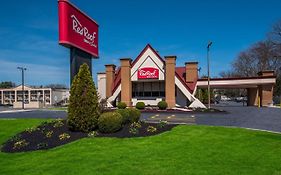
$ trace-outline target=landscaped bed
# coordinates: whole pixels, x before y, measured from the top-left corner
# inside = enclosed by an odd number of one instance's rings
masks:
[[[114,133],[101,133],[98,131],[94,131],[89,133],[79,132],[74,132],[69,129],[65,120],[58,119],[53,121],[44,122],[37,127],[33,127],[25,129],[24,131],[10,138],[7,142],[3,144],[2,149],[3,152],[17,152],[32,151],[37,150],[48,149],[69,143],[82,138],[89,137],[114,137],[121,138],[140,137],[144,137],[158,134],[167,131],[171,130],[176,125],[166,124],[165,122],[161,122],[158,124],[152,124],[140,122],[129,124],[124,125],[122,129]]]

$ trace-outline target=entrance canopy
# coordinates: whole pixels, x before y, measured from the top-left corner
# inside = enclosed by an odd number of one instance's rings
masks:
[[[256,88],[261,85],[275,84],[276,80],[276,76],[271,75],[273,76],[255,77],[250,77],[232,78],[216,78],[210,79],[210,84],[211,88],[218,89],[229,89],[227,88],[233,89],[238,88],[236,89],[243,88]],[[207,88],[208,84],[208,80],[206,79],[199,79],[197,83],[197,87],[200,88]]]

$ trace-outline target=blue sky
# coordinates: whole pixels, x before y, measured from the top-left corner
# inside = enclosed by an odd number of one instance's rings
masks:
[[[208,40],[213,40],[211,51],[211,76],[218,76],[219,72],[230,69],[231,63],[240,52],[252,44],[265,38],[272,25],[281,18],[280,10],[281,6],[281,0],[262,0],[253,1],[237,0],[219,1],[203,0],[199,1],[169,0],[117,0],[70,0],[76,5],[99,23],[100,27],[99,43],[100,51],[100,58],[93,61],[94,80],[96,80],[96,73],[104,70],[104,64],[114,63],[119,66],[119,58],[126,57],[135,58],[148,42],[163,56],[168,55],[178,55],[177,66],[183,66],[185,61],[199,61],[199,65],[202,69],[201,74],[206,74],[206,47]],[[69,85],[69,50],[58,45],[58,23],[57,0],[33,0],[7,1],[1,0],[0,13],[1,17],[0,26],[0,81],[13,81],[19,84],[21,80],[20,73],[15,67],[24,66],[28,68],[26,75],[26,83],[30,85],[43,85],[54,83]]]

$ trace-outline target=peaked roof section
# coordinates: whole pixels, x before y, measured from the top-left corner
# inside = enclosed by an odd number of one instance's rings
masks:
[[[133,63],[132,61],[131,67],[133,67],[143,55],[148,49],[151,49],[154,54],[163,62],[164,65],[165,63],[165,61],[163,59],[155,49],[149,44],[146,45],[146,46],[136,58],[137,59],[134,59]],[[121,69],[120,67],[116,70],[115,77],[112,88],[112,93],[114,93],[116,89],[117,89],[121,82],[121,73],[120,69]]]
[[[185,67],[176,67],[175,70],[175,74],[183,84],[189,92],[193,92],[196,86],[197,80],[194,80],[196,81],[192,83],[188,83],[185,81],[185,77],[186,71]],[[146,45],[146,46],[132,63],[132,67],[134,66],[143,55],[148,49],[151,49],[154,54],[165,64],[165,62],[163,59],[155,49],[149,44]],[[113,94],[121,83],[121,69],[120,67],[116,70],[115,77],[112,88],[112,92]]]
[[[145,52],[149,49],[151,49],[156,56],[165,64],[165,62],[156,50],[149,44],[146,45],[146,46],[141,52],[138,56],[132,63],[132,67],[135,65]]]

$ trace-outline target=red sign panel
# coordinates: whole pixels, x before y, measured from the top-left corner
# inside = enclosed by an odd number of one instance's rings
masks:
[[[158,79],[159,77],[159,69],[158,69],[151,67],[144,67],[146,68],[142,68],[138,70],[138,79]]]
[[[67,0],[59,0],[58,2],[59,14],[59,43],[67,47],[75,47],[80,49],[90,54],[94,57],[98,57],[98,24],[88,16],[72,4]]]

